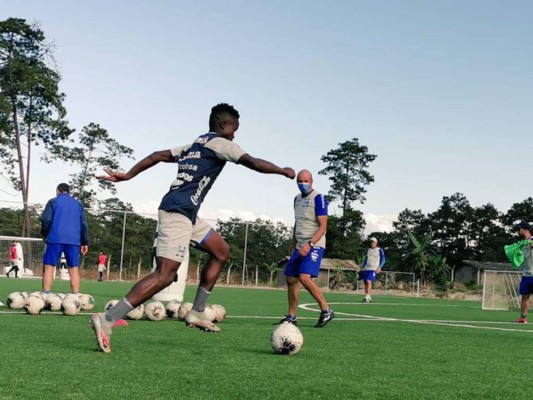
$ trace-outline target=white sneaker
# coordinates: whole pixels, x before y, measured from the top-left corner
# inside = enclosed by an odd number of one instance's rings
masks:
[[[220,332],[220,328],[213,324],[212,322],[205,319],[203,312],[199,312],[192,309],[188,312],[185,318],[185,322],[187,326],[191,327],[195,327],[207,332],[211,332],[215,333]]]

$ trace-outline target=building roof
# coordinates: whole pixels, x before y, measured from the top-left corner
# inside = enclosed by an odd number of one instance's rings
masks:
[[[359,265],[355,261],[351,260],[341,259],[337,259],[323,258],[321,262],[320,269],[323,270],[336,270],[340,264],[340,270],[359,270]]]
[[[513,271],[514,269],[510,263],[492,262],[484,262],[467,260],[463,260],[461,265],[471,267],[477,270],[481,270],[508,271]]]

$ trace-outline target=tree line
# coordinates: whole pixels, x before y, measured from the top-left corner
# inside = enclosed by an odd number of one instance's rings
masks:
[[[9,18],[0,22],[0,149],[1,173],[21,195],[23,209],[0,208],[1,234],[17,236],[38,236],[41,207],[29,205],[32,161],[70,163],[76,171],[64,179],[71,185],[73,195],[89,208],[88,217],[92,241],[87,259],[96,262],[94,252],[102,251],[113,256],[112,266],[117,266],[117,256],[122,255],[124,266],[141,264],[145,269],[150,267],[151,251],[156,225],[156,220],[135,214],[130,204],[114,197],[101,199],[106,193],[117,194],[112,183],[96,179],[96,172],[103,167],[118,169],[121,158],[133,158],[133,150],[115,140],[107,130],[93,121],[78,132],[68,124],[64,105],[65,95],[59,89],[60,75],[56,68],[51,45],[38,25],[30,25],[23,19]],[[512,224],[519,220],[528,220],[533,213],[533,199],[529,198],[502,213],[490,203],[474,208],[462,193],[445,196],[436,211],[425,214],[420,210],[402,210],[391,232],[374,232],[388,256],[387,270],[413,271],[425,282],[446,282],[451,268],[458,265],[465,259],[484,261],[505,261],[502,246],[513,241]],[[320,158],[325,167],[317,173],[328,177],[331,185],[327,195],[331,210],[337,206],[340,214],[329,216],[325,257],[361,261],[367,247],[363,233],[365,225],[363,214],[357,208],[357,203],[364,204],[367,188],[375,181],[369,169],[376,156],[356,138],[341,143]],[[217,228],[233,250],[226,269],[242,270],[244,265],[261,270],[261,279],[271,279],[279,259],[288,254],[293,227],[260,219],[250,223],[235,218],[228,221],[218,221]],[[191,265],[197,265],[205,261],[205,255],[197,251],[191,251]],[[43,149],[41,158],[34,161],[36,145]],[[125,248],[122,254],[122,236],[124,225],[126,230]]]

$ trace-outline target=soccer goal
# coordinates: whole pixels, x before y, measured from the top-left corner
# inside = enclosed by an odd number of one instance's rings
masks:
[[[29,277],[34,276],[34,272],[42,269],[42,260],[45,245],[42,239],[38,238],[28,238],[8,236],[0,236],[0,262],[2,275],[5,275],[10,269],[9,254],[10,256],[10,247],[13,241],[16,241],[17,255],[19,259],[19,268],[18,277]],[[14,276],[13,272],[10,276]]]
[[[489,271],[485,270],[483,273],[483,286],[482,309],[485,310],[514,310],[520,308],[519,289],[520,281],[522,272],[518,271]]]

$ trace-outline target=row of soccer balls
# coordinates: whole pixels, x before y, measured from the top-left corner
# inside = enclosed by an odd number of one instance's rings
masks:
[[[38,315],[44,310],[61,311],[66,315],[76,315],[82,310],[89,311],[93,309],[95,304],[94,298],[88,294],[68,294],[66,295],[61,293],[47,294],[43,292],[33,292],[28,294],[27,292],[15,292],[10,294],[7,300],[8,307],[12,309],[25,309],[28,314],[34,315]]]
[[[10,294],[7,300],[8,307],[12,309],[25,309],[28,314],[37,315],[44,309],[55,311],[61,310],[66,315],[76,315],[82,310],[88,311],[93,309],[95,304],[94,298],[87,294],[46,294],[42,292],[34,292],[29,294],[25,292],[15,292]],[[192,303],[181,303],[173,299],[165,307],[162,303],[157,301],[149,303],[145,306],[141,304],[127,314],[126,318],[133,320],[138,320],[145,316],[147,320],[159,321],[165,318],[183,320],[192,308]],[[295,354],[299,352],[303,344],[303,334],[294,324],[284,323],[276,327],[271,334],[271,346],[277,354]],[[221,322],[225,319],[226,311],[222,305],[214,304],[205,306],[204,317],[213,322]],[[116,304],[119,300],[111,300],[105,304],[105,311]]]
[[[126,319],[137,320],[142,319],[144,314],[147,320],[155,321],[159,321],[166,318],[171,319],[177,319],[183,321],[192,307],[192,303],[181,303],[175,300],[171,300],[166,306],[163,303],[156,301],[149,303],[145,306],[142,304],[126,314]],[[204,314],[204,318],[212,322],[221,322],[225,319],[226,311],[222,305],[214,304],[205,306]],[[116,304],[119,300],[112,300],[105,304],[105,311]]]

